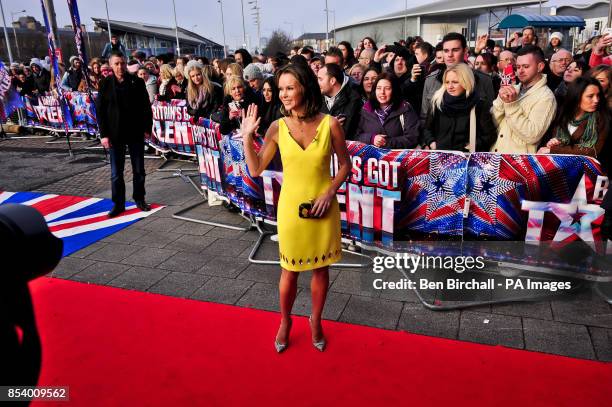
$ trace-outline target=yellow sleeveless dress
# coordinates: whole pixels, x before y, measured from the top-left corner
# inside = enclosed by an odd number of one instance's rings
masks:
[[[304,271],[328,266],[340,260],[342,254],[340,213],[338,201],[334,198],[326,214],[320,218],[299,218],[299,205],[314,200],[328,189],[331,183],[330,165],[332,150],[330,123],[330,116],[326,115],[317,127],[317,133],[311,144],[304,149],[294,140],[283,118],[279,120],[278,142],[283,168],[283,180],[278,205],[277,220],[280,262],[282,268],[292,271]]]

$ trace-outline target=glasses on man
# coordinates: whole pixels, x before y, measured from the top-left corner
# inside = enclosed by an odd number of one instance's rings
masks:
[[[551,61],[551,63],[560,63],[564,62],[566,63],[570,63],[574,60],[573,59],[569,57],[567,58],[562,58],[556,59]]]

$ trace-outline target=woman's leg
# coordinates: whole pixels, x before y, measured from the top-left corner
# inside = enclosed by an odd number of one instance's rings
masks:
[[[325,267],[313,270],[311,281],[312,310],[311,314],[312,322],[311,321],[312,338],[314,342],[318,342],[322,339],[323,335],[321,322],[321,318],[325,303],[329,284],[329,267]]]
[[[276,339],[278,343],[285,344],[287,343],[289,335],[291,320],[290,318],[292,309],[297,293],[297,284],[299,273],[282,269],[279,285],[280,302],[281,322]]]

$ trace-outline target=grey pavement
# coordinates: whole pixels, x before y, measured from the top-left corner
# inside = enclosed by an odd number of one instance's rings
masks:
[[[166,172],[154,172],[163,162],[150,158],[147,165],[147,201],[167,205],[167,207],[125,229],[63,259],[51,277],[191,299],[273,311],[278,311],[278,281],[280,270],[277,265],[259,265],[249,263],[248,256],[259,234],[255,231],[236,231],[171,218],[174,213],[201,200],[190,185]],[[612,306],[586,289],[570,295],[529,302],[517,302],[446,311],[432,311],[423,306],[415,292],[410,290],[374,290],[372,280],[379,277],[386,281],[399,281],[403,276],[395,269],[376,276],[370,268],[332,269],[330,273],[330,288],[324,315],[325,319],[431,336],[602,361],[612,361]],[[36,183],[31,182],[25,174],[46,174],[49,168],[56,168],[63,158],[41,148],[36,154],[43,158],[28,161],[29,168],[10,176],[13,167],[21,166],[18,144],[7,141],[0,144],[0,174],[0,189],[45,191],[59,194],[109,196],[109,167],[87,163],[91,168],[65,164],[68,168],[60,170]],[[210,207],[204,203],[186,214],[197,219],[242,224],[244,220],[220,206]],[[307,316],[310,311],[309,271],[300,274],[298,291],[293,314]],[[258,259],[277,260],[277,243],[267,241],[257,254]],[[456,300],[431,290],[419,293],[430,302]],[[361,261],[357,257],[348,255],[343,261]],[[174,166],[191,167],[184,163],[170,163],[166,168]],[[33,154],[31,141],[26,154]],[[132,190],[128,183],[128,197]],[[2,151],[8,145],[11,151]]]

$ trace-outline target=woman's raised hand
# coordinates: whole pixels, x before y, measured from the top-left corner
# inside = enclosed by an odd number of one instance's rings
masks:
[[[256,104],[251,104],[247,107],[246,115],[243,108],[242,113],[241,133],[243,137],[250,136],[254,135],[260,124],[260,118],[257,117],[257,113],[258,109]]]

